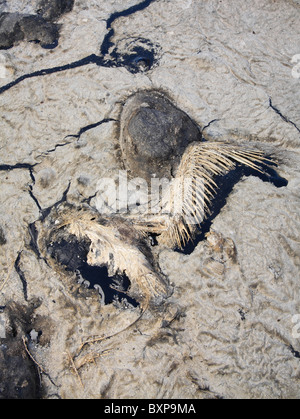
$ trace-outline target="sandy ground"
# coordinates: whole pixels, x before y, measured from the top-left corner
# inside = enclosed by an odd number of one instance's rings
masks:
[[[1,92],[0,147],[1,208],[0,217],[0,335],[2,380],[0,386],[0,398],[5,392],[5,369],[19,357],[19,370],[28,374],[18,385],[29,393],[12,388],[12,395],[75,398],[300,398],[300,295],[299,290],[300,242],[299,238],[300,134],[299,93],[300,83],[299,0],[255,0],[251,2],[240,0],[156,0],[140,11],[116,18],[111,25],[114,31],[111,41],[121,52],[142,38],[148,39],[155,47],[155,64],[149,71],[130,72],[125,66],[91,64],[26,79]],[[211,141],[230,140],[247,143],[273,154],[278,160],[278,174],[289,181],[286,187],[279,188],[254,176],[246,177],[236,184],[220,214],[213,220],[210,237],[200,242],[190,256],[164,248],[157,249],[161,269],[174,286],[174,293],[161,308],[147,311],[141,319],[139,309],[111,305],[101,306],[98,293],[78,286],[75,276],[52,268],[30,244],[29,225],[40,219],[41,211],[60,201],[67,190],[67,202],[78,204],[95,195],[99,178],[118,176],[120,165],[117,149],[120,112],[127,97],[140,89],[161,89],[200,126],[206,139]],[[0,86],[4,86],[24,75],[74,62],[92,54],[98,55],[108,30],[106,23],[112,15],[137,4],[136,0],[98,2],[77,0],[72,12],[62,16],[59,43],[55,49],[47,50],[35,43],[21,42],[13,48],[0,52],[2,67]],[[34,13],[33,1],[12,1],[10,6],[0,1],[2,11]],[[112,335],[136,321],[132,327],[110,339],[80,345],[89,338]]]

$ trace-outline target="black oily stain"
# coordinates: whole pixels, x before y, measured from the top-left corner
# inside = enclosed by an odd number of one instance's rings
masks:
[[[83,285],[88,285],[90,289],[97,288],[98,284],[104,293],[106,305],[113,303],[113,302],[125,300],[134,307],[138,307],[138,303],[133,299],[128,297],[126,293],[130,287],[130,281],[126,275],[118,275],[111,277],[108,274],[108,270],[106,266],[101,267],[88,265],[87,260],[87,256],[91,242],[82,240],[80,242],[75,236],[71,235],[66,238],[62,238],[49,244],[48,249],[49,254],[56,262],[62,266],[69,272],[74,272],[77,274],[78,280]]]
[[[84,262],[78,270],[80,273],[81,277],[89,283],[89,288],[97,288],[97,285],[100,285],[105,296],[105,304],[107,305],[117,301],[125,300],[134,307],[136,307],[139,305],[136,300],[129,297],[126,293],[130,287],[131,284],[129,278],[125,274],[112,277],[109,277],[108,270],[106,266],[103,267],[91,266]]]
[[[245,321],[246,319],[246,313],[241,309],[239,310],[238,311],[238,312],[240,315],[242,321]]]
[[[235,170],[230,171],[228,174],[221,176],[217,176],[214,180],[217,185],[217,193],[212,202],[210,208],[211,214],[200,224],[193,240],[189,241],[183,250],[179,249],[176,249],[177,252],[189,255],[193,252],[198,244],[205,239],[206,234],[209,232],[214,219],[218,216],[223,208],[226,204],[227,200],[235,185],[244,177],[254,176],[259,178],[264,182],[270,183],[279,188],[285,187],[288,185],[288,181],[284,178],[280,177],[274,168],[263,164],[261,167],[263,173],[242,165],[238,165]],[[272,167],[276,166],[274,163]]]
[[[0,227],[0,246],[2,246],[6,244],[7,242],[4,232],[1,226]]]
[[[149,71],[157,62],[160,48],[158,44],[154,44],[148,39],[138,37],[134,38],[130,38],[125,40],[122,40],[116,44],[116,46],[110,54],[110,58],[108,60],[104,60],[103,65],[111,67],[124,67],[130,72],[134,74],[145,71]]]
[[[296,358],[300,359],[300,352],[296,351],[291,344],[289,347],[289,349],[295,358]]]
[[[62,265],[69,271],[73,272],[80,268],[84,261],[86,261],[87,254],[89,249],[90,243],[83,241],[79,242],[76,237],[71,235],[67,240],[63,238],[49,244],[48,249],[50,255],[58,264]]]

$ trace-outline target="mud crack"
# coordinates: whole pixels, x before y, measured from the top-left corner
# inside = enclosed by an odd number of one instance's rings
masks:
[[[23,293],[25,301],[29,301],[28,300],[27,281],[24,273],[21,269],[20,266],[22,252],[23,251],[19,252],[16,260],[14,266],[17,273],[21,281],[23,289]]]
[[[11,165],[5,164],[0,165],[0,171],[10,171],[20,169],[25,169],[30,171],[32,177],[32,171],[36,164],[32,165],[27,163],[16,163],[15,165]]]
[[[273,105],[272,100],[273,99],[269,98],[269,104],[270,106],[285,122],[290,124],[294,126],[300,134],[300,128],[291,120],[282,114],[280,110]]]
[[[67,135],[64,139],[65,140],[68,138],[74,138],[78,140],[79,140],[82,135],[88,131],[93,129],[105,123],[114,122],[118,122],[117,120],[110,118],[105,118],[100,121],[88,125],[83,127],[79,130],[77,134],[71,134]],[[66,146],[72,144],[73,140],[68,140],[70,141],[60,142],[62,143],[57,143],[53,148],[41,153],[41,154],[37,156],[37,158],[42,157],[48,156],[51,153],[55,152],[57,148],[65,147]]]
[[[107,26],[108,33],[105,37],[101,47],[101,53],[103,56],[108,53],[109,49],[113,44],[110,40],[114,35],[114,29],[112,28],[112,24],[120,17],[125,17],[133,14],[139,11],[141,11],[148,7],[148,6],[156,0],[145,0],[136,5],[129,7],[129,8],[122,11],[113,13],[106,22]]]

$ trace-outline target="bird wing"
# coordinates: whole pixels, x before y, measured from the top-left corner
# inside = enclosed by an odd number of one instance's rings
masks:
[[[273,162],[263,152],[254,150],[244,146],[239,146],[228,143],[202,143],[197,142],[190,145],[186,150],[182,158],[175,177],[161,201],[161,209],[160,214],[145,216],[139,219],[135,216],[134,222],[137,228],[147,233],[151,232],[160,234],[159,242],[173,248],[177,247],[182,248],[192,237],[196,227],[210,214],[210,204],[217,191],[217,186],[214,180],[215,176],[224,175],[235,168],[237,164],[243,164],[263,174],[263,165]]]

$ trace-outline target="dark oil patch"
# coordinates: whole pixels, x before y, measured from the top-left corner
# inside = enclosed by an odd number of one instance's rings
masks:
[[[51,257],[60,265],[64,266],[68,272],[69,271],[74,272],[81,267],[86,260],[89,249],[90,243],[83,241],[79,242],[75,236],[70,235],[67,240],[64,238],[49,244],[48,251]]]
[[[85,261],[79,269],[79,271],[83,279],[89,283],[89,288],[97,288],[97,285],[100,285],[105,297],[105,306],[116,301],[122,302],[120,301],[125,300],[134,307],[137,307],[139,304],[135,300],[131,298],[126,294],[131,285],[129,279],[125,274],[113,277],[109,277],[108,270],[106,266],[102,267],[94,266],[90,266]]]
[[[289,347],[289,349],[295,358],[296,358],[300,359],[300,352],[296,351],[291,344]]]
[[[133,74],[149,71],[158,61],[160,48],[158,44],[154,44],[148,39],[140,37],[137,37],[120,40],[110,54],[108,60],[104,60],[103,65],[111,67],[123,67]]]
[[[76,236],[70,235],[66,238],[62,238],[50,243],[48,247],[49,254],[57,263],[65,268],[69,272],[76,272],[79,282],[91,289],[97,288],[99,286],[104,295],[104,301],[106,305],[119,301],[125,300],[134,307],[138,307],[138,303],[127,295],[127,291],[129,290],[131,284],[126,274],[110,277],[106,266],[101,267],[88,265],[87,260],[87,256],[91,242],[83,240],[79,241]]]
[[[2,246],[6,244],[7,242],[4,232],[1,226],[0,227],[0,246]]]

